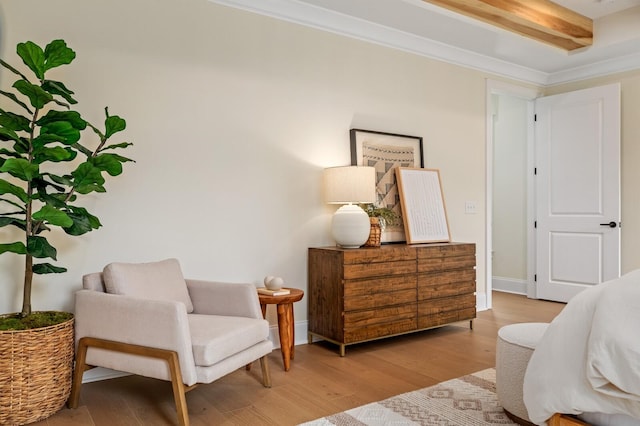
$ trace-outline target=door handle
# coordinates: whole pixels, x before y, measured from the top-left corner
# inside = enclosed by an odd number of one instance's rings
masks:
[[[611,228],[615,228],[617,227],[617,223],[614,221],[612,221],[608,223],[601,223],[600,226],[607,226]]]

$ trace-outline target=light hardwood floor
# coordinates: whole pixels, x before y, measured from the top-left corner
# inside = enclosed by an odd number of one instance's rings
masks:
[[[279,348],[269,356],[273,387],[268,389],[261,385],[259,364],[255,363],[251,371],[239,370],[209,385],[201,385],[187,394],[191,425],[294,425],[348,409],[494,366],[497,330],[504,325],[521,322],[548,322],[560,312],[565,304],[527,299],[523,296],[494,292],[492,310],[479,312],[472,331],[465,322],[436,329],[347,347],[346,358],[339,357],[337,346],[323,342],[297,346],[290,372],[284,372]],[[86,384],[82,386],[80,408],[72,410],[66,408],[48,419],[34,424],[40,426],[113,425],[168,425],[177,424],[170,383],[136,376],[121,378]]]

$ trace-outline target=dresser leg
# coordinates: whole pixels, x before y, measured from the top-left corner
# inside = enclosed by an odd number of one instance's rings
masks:
[[[342,344],[339,345],[340,349],[340,356],[343,357],[345,356],[345,351],[346,345]]]
[[[473,320],[472,318],[469,322],[470,330],[473,330]]]

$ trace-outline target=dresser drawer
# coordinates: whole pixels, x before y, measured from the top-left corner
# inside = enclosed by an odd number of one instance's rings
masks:
[[[415,303],[417,299],[417,286],[415,273],[410,275],[403,275],[384,278],[350,281],[345,281],[344,286],[344,310],[349,311],[365,309],[379,308],[388,306]]]
[[[417,307],[415,302],[410,304],[391,306],[375,309],[345,312],[344,315],[344,325],[345,331],[351,329],[359,327],[368,327],[381,324],[393,322],[400,320],[414,320],[414,326],[417,313]]]
[[[440,257],[419,259],[417,265],[418,272],[439,272],[448,270],[465,269],[465,268],[470,269],[475,267],[476,263],[475,255],[468,255],[464,256]]]
[[[358,296],[399,291],[402,290],[415,289],[417,285],[417,279],[415,274],[411,274],[407,275],[400,275],[388,277],[383,277],[366,279],[352,280],[344,280],[344,297],[349,298],[353,296]]]
[[[416,260],[404,260],[402,261],[376,262],[367,263],[349,264],[344,264],[344,279],[348,280],[353,279],[375,277],[386,277],[395,275],[414,274],[416,271]]]
[[[416,255],[418,260],[462,256],[471,256],[475,257],[475,244],[463,243],[445,244],[422,245],[416,247]]]
[[[395,305],[403,305],[409,303],[415,303],[417,291],[415,287],[413,289],[390,292],[380,293],[350,297],[344,299],[344,309],[346,312],[365,309],[375,309],[387,307]]]
[[[418,302],[418,314],[419,316],[435,314],[454,310],[470,308],[475,308],[476,302],[475,294],[463,294],[463,295],[426,300]]]
[[[344,330],[344,343],[348,344],[360,342],[414,331],[417,329],[417,320],[415,316],[412,318],[402,318],[390,320],[389,322],[379,323],[373,324],[369,326],[360,328],[351,327]]]
[[[391,262],[397,261],[416,260],[416,251],[411,247],[404,245],[384,245],[380,247],[363,248],[355,250],[349,249],[342,251],[343,261],[345,265],[351,264],[366,263]]]
[[[444,312],[422,316],[419,317],[418,322],[418,328],[423,329],[444,325],[460,321],[476,319],[476,309],[474,306],[473,308],[469,308]]]
[[[473,268],[455,271],[449,271],[438,274],[418,274],[418,300],[446,297],[475,292],[476,288],[475,276],[476,272]]]

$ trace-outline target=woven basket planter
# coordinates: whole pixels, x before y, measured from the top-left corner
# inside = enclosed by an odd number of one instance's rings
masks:
[[[64,322],[53,326],[28,330],[0,331],[0,425],[22,425],[35,422],[47,418],[61,409],[70,395],[74,349],[74,319],[72,318]]]

